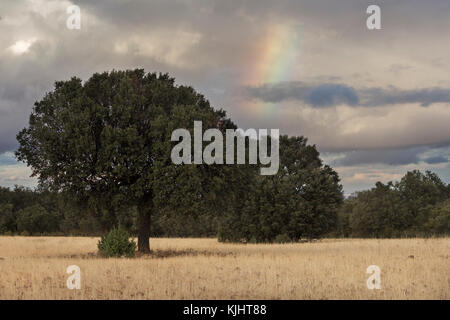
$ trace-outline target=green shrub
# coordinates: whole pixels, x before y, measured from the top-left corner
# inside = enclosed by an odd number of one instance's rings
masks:
[[[258,242],[257,238],[254,236],[252,236],[248,242],[248,243],[253,244],[257,244]]]
[[[274,243],[288,243],[292,242],[292,241],[288,235],[284,234],[280,234],[276,236],[274,240]]]
[[[130,234],[126,230],[119,226],[119,228],[115,228],[111,230],[108,234],[104,235],[98,243],[99,253],[105,257],[119,257],[123,256],[128,257],[134,257],[136,248],[136,243],[130,238]]]

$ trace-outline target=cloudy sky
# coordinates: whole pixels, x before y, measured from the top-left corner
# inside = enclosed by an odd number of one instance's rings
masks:
[[[148,71],[169,72],[181,84],[190,84],[207,97],[215,107],[225,109],[241,128],[279,128],[282,134],[307,136],[310,143],[316,144],[324,160],[338,171],[346,193],[369,188],[377,181],[397,180],[410,169],[432,170],[448,183],[450,176],[450,0],[371,0],[151,0],[100,0],[92,1],[0,0],[0,186],[22,185],[35,186],[36,180],[29,178],[30,170],[15,160],[13,153],[17,146],[15,136],[26,124],[34,102],[52,89],[54,82],[76,76],[86,80],[92,73],[115,69],[144,68]],[[381,30],[368,30],[366,9],[371,3],[381,6]],[[75,3],[81,9],[81,30],[71,30],[66,27],[67,8]]]

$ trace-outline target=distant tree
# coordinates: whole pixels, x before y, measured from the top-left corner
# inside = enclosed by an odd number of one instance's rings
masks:
[[[450,199],[449,199],[436,205],[432,208],[430,213],[429,218],[426,224],[426,229],[432,234],[439,234],[450,235]]]
[[[384,184],[378,181],[373,189],[356,193],[356,197],[346,200],[339,210],[338,217],[338,226],[337,233],[344,236],[361,237],[394,237],[413,236],[433,234],[448,234],[450,230],[448,226],[447,203],[450,196],[449,187],[435,174],[428,171],[424,173],[415,170],[406,173],[398,183],[390,182]]]
[[[0,187],[0,233],[9,232],[13,233],[17,232],[17,226],[18,212],[26,207],[31,206],[37,203],[39,198],[38,194],[34,191],[30,189],[23,187],[19,186],[15,186],[13,190],[11,190],[8,188],[4,188]]]
[[[230,211],[221,224],[220,235],[221,240],[238,241],[242,239],[260,242],[272,242],[276,239],[290,239],[294,241],[304,238],[310,239],[320,237],[334,228],[337,220],[336,212],[343,199],[342,190],[337,173],[328,166],[323,164],[315,147],[307,144],[307,139],[303,137],[294,137],[280,136],[280,169],[276,175],[270,176],[256,176],[252,181],[252,185],[246,193],[242,195],[242,205],[238,210]]]
[[[20,146],[16,154],[17,158],[32,167],[33,176],[38,177],[40,184],[48,186],[54,191],[67,191],[81,199],[101,217],[114,223],[118,218],[116,210],[117,205],[130,208],[135,206],[137,210],[138,250],[145,253],[150,251],[149,241],[151,213],[161,206],[170,204],[192,210],[201,207],[200,201],[214,200],[214,195],[226,193],[227,179],[233,176],[231,168],[199,165],[187,166],[175,165],[171,162],[170,154],[173,144],[170,138],[173,130],[179,128],[192,128],[194,120],[203,121],[203,128],[236,128],[222,110],[214,110],[206,99],[191,87],[175,85],[174,79],[165,74],[146,73],[140,69],[132,70],[95,74],[83,84],[79,78],[56,82],[55,89],[35,105],[28,124],[17,136]],[[219,206],[221,202],[216,200],[215,206]]]
[[[16,215],[14,211],[13,212],[14,206],[10,203],[0,203],[0,233],[11,232],[16,232],[17,230],[17,226]]]
[[[38,204],[37,204],[18,211],[17,224],[17,228],[19,232],[28,232],[29,234],[46,233],[55,232],[58,228],[58,221],[56,216],[50,212],[48,212],[45,208]]]
[[[365,191],[358,193],[357,199],[352,199],[353,206],[348,219],[349,226],[352,231],[352,235],[356,237],[390,237],[400,232],[405,230],[411,226],[411,218],[407,216],[410,213],[406,210],[404,202],[400,197],[399,193],[396,191],[392,182],[385,184],[377,182],[375,188],[369,191]],[[347,210],[351,207],[347,204],[340,210]]]
[[[449,198],[450,194],[448,187],[436,174],[429,171],[423,173],[417,170],[414,170],[406,173],[404,177],[396,185],[396,189],[400,192],[400,197],[404,200],[410,215],[411,224],[417,226],[423,226],[428,219],[428,210],[423,210],[428,206],[433,206],[436,204]]]

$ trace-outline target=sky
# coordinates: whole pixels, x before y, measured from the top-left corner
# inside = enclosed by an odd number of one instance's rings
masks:
[[[398,0],[394,1],[334,0],[97,0],[62,1],[48,0],[2,0],[0,6],[0,186],[22,185],[33,187],[37,182],[26,165],[15,160],[14,151],[17,147],[16,134],[26,125],[34,103],[52,89],[55,81],[68,80],[75,75],[86,81],[93,73],[112,70],[143,68],[147,71],[169,73],[180,84],[191,85],[209,99],[214,108],[223,108],[240,128],[277,128],[283,134],[304,136],[317,147],[323,160],[338,172],[346,194],[370,188],[378,181],[385,182],[399,180],[408,170],[432,170],[449,184],[450,177],[450,0]],[[381,8],[381,30],[369,30],[366,25],[368,6],[374,4]],[[72,4],[80,7],[81,29],[68,29],[66,23],[71,14],[66,11]]]

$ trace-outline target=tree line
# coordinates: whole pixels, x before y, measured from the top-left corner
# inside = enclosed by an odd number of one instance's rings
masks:
[[[350,237],[369,237],[373,238],[444,235],[450,234],[450,185],[445,183],[434,173],[427,171],[425,173],[415,170],[406,173],[399,182],[377,183],[374,188],[357,193],[345,201],[338,211],[338,221],[335,234],[339,236]]]
[[[322,199],[317,199],[293,196],[289,192],[291,185],[278,177],[256,177],[256,184],[245,200],[241,199],[238,210],[223,212],[194,212],[188,210],[184,213],[166,208],[154,214],[151,226],[151,237],[218,237],[220,241],[245,242],[288,242],[321,237],[341,237],[374,238],[445,236],[450,234],[450,186],[443,183],[437,175],[431,172],[410,171],[399,182],[377,183],[374,188],[356,193],[340,203],[324,203]],[[94,209],[71,199],[71,195],[52,192],[38,188],[34,190],[17,186],[13,190],[0,186],[0,234],[9,235],[59,235],[100,236],[115,226],[120,225],[136,236],[138,229],[136,208],[116,208],[114,215],[105,210]],[[319,198],[315,189],[321,187],[320,182],[316,186],[310,186],[311,197]]]

